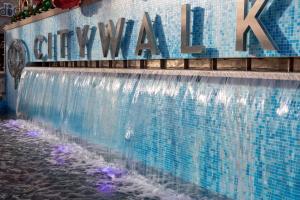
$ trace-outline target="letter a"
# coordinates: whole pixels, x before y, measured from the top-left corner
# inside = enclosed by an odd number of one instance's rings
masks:
[[[144,49],[149,49],[153,55],[158,55],[159,53],[152,25],[149,14],[146,12],[145,12],[140,30],[137,44],[136,49],[136,55],[141,56]],[[147,38],[148,43],[145,43],[145,42]]]

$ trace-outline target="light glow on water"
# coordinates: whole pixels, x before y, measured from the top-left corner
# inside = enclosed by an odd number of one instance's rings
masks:
[[[53,159],[57,165],[65,165],[67,160],[68,160],[68,156],[70,155],[72,151],[71,152],[71,147],[67,145],[60,145],[62,144],[54,146],[52,150],[51,155]]]
[[[67,135],[63,136],[52,129],[47,129],[44,125],[38,124],[23,120],[17,120],[13,122],[18,125],[21,131],[19,131],[20,140],[25,140],[30,139],[31,143],[34,143],[40,141],[47,142],[51,147],[50,157],[47,158],[48,162],[64,169],[69,168],[74,170],[79,167],[85,169],[85,173],[91,180],[96,178],[95,182],[91,183],[99,193],[104,195],[108,198],[113,198],[117,193],[131,194],[135,194],[137,199],[149,198],[148,199],[156,198],[164,200],[187,200],[192,199],[186,194],[181,194],[171,189],[167,188],[167,184],[163,185],[145,177],[133,170],[129,170],[122,164],[121,160],[115,159],[116,163],[112,162],[107,162],[95,149],[95,152],[88,150],[80,144],[73,142],[71,138]],[[27,134],[38,135],[38,137],[24,137],[29,135]],[[1,124],[5,127],[8,122],[5,123]]]
[[[20,128],[19,124],[18,124],[17,120],[9,120],[3,124],[3,126],[8,128],[12,130],[18,131]]]
[[[53,149],[53,154],[59,155],[60,154],[69,154],[71,151],[69,146],[65,145],[57,145],[59,146],[55,146]]]
[[[111,178],[113,179],[117,178],[121,178],[122,176],[127,174],[126,170],[124,170],[112,167],[103,167],[105,168],[100,168],[95,171],[95,173],[101,173],[105,174]]]
[[[27,131],[25,134],[28,136],[33,137],[37,137],[41,134],[37,131],[33,131],[35,130],[31,131]]]
[[[105,183],[101,182],[97,184],[97,190],[102,193],[106,194],[111,195],[116,191],[116,187],[112,184],[114,183],[108,182]]]

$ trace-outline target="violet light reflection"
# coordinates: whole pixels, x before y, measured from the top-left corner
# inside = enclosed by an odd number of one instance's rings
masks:
[[[36,131],[29,131],[25,133],[27,136],[34,137],[38,137],[40,134],[40,132]]]

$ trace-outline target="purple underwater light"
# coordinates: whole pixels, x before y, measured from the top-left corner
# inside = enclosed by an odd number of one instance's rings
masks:
[[[66,161],[64,158],[58,157],[54,157],[55,163],[58,165],[64,165]]]
[[[71,150],[69,146],[63,145],[56,145],[58,146],[54,146],[52,151],[51,154],[51,155],[53,159],[57,165],[64,165],[68,159],[68,157],[71,152]]]
[[[97,169],[95,173],[105,174],[106,175],[110,177],[111,178],[120,178],[127,173],[126,170],[118,169],[119,168],[107,167],[103,167],[105,168],[101,168]]]
[[[10,126],[18,126],[17,121],[15,120],[9,120],[8,123]]]
[[[69,146],[63,145],[58,145],[54,147],[52,153],[57,154],[69,154],[70,153],[70,149]]]
[[[105,194],[110,195],[116,191],[116,187],[112,184],[114,183],[108,182],[103,182],[105,183],[101,183],[97,184],[97,191]]]
[[[107,180],[103,180],[103,176],[101,179],[97,185],[96,184],[97,191],[103,193],[107,195],[111,195],[118,190],[117,189],[117,188],[113,181],[114,181],[115,178],[120,178],[128,173],[127,172],[127,171],[122,169],[111,167],[104,167],[100,168],[97,168],[95,172],[93,173],[98,174],[105,175]]]
[[[7,123],[4,124],[5,127],[13,130],[18,131],[20,127],[17,121],[15,120],[8,120]]]
[[[25,133],[27,136],[34,137],[38,137],[40,134],[40,132],[36,131],[29,131]]]

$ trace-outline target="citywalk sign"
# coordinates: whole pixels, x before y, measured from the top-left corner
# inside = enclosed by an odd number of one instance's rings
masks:
[[[253,6],[248,11],[248,0],[237,0],[236,33],[236,51],[246,51],[247,35],[251,29],[264,50],[277,50],[276,46],[269,34],[260,21],[259,17],[266,5],[268,0],[256,0]],[[111,20],[106,24],[102,22],[98,23],[99,36],[101,41],[103,56],[106,58],[110,52],[112,60],[119,56],[120,47],[126,20],[125,18],[120,18],[116,24]],[[69,38],[72,30],[66,29],[62,29],[57,32],[57,34],[60,39],[60,45],[53,45],[53,33],[48,33],[48,36],[40,35],[36,35],[34,42],[34,54],[36,59],[41,60],[45,58],[49,59],[53,59],[53,46],[60,46],[60,57],[65,59],[68,54]],[[145,12],[142,20],[136,45],[135,55],[142,56],[144,50],[148,50],[153,55],[159,55],[160,53],[155,36],[152,23],[149,14]],[[191,4],[184,4],[181,9],[181,53],[184,54],[201,53],[205,52],[206,47],[203,45],[192,45],[190,41],[192,36],[191,32]],[[85,58],[87,50],[88,52],[92,45],[89,45],[91,34],[91,25],[85,25],[82,27],[76,27],[76,33],[78,46],[81,58]],[[48,53],[43,52],[43,45],[48,45]]]

